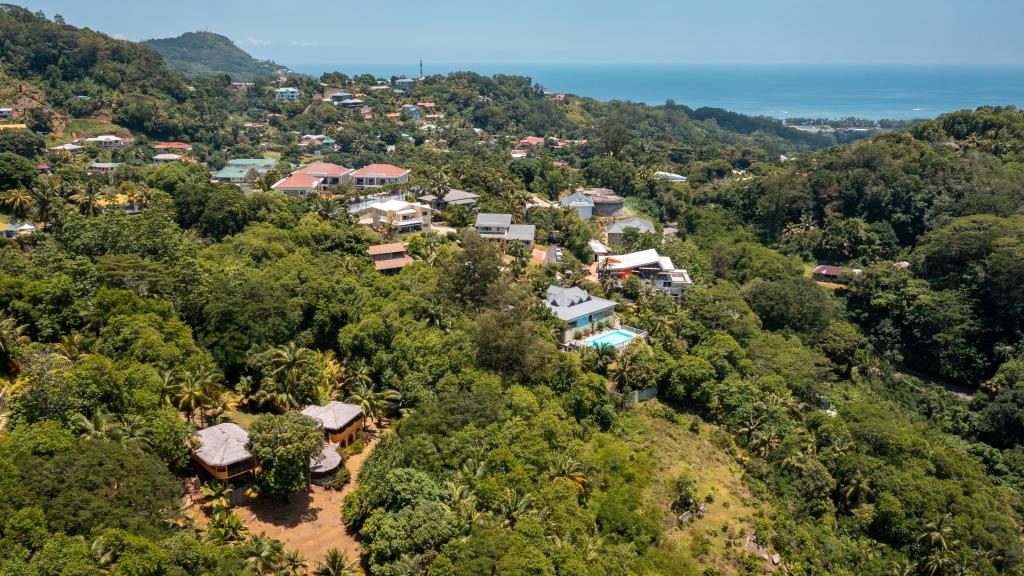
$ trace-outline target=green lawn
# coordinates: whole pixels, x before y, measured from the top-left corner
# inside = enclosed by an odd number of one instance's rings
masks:
[[[243,412],[235,410],[225,413],[224,420],[232,422],[236,424],[247,431],[258,415]]]

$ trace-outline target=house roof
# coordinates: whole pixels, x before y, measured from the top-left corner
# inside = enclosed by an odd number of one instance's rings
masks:
[[[474,202],[480,198],[479,195],[466,191],[455,189],[451,189],[443,198],[444,202],[449,204],[468,203]]]
[[[813,274],[817,275],[838,276],[847,273],[855,274],[860,274],[862,270],[848,267],[828,265],[818,265],[813,270]]]
[[[655,177],[673,182],[686,182],[687,178],[684,176],[675,173],[664,171],[656,171],[654,174]]]
[[[671,270],[675,269],[670,258],[660,256],[655,249],[645,250],[621,255],[607,256],[607,266],[608,270],[625,270],[639,267],[656,265],[663,270]]]
[[[84,149],[84,146],[69,143],[52,147],[49,149],[57,151],[64,150],[72,152],[76,151],[80,151]]]
[[[334,177],[339,178],[351,172],[352,168],[347,168],[336,164],[325,162],[314,162],[302,168],[292,174],[302,174],[321,177]]]
[[[320,474],[332,471],[339,467],[342,463],[342,459],[338,449],[338,445],[333,443],[324,443],[320,454],[310,458],[310,469],[313,473]]]
[[[595,204],[609,204],[624,203],[624,198],[620,196],[612,194],[606,194],[600,195],[591,196]]]
[[[552,285],[548,287],[545,299],[545,304],[559,319],[569,322],[588,315],[601,311],[614,308],[617,304],[613,301],[593,296],[583,289],[576,287],[564,288]]]
[[[592,239],[588,243],[590,248],[595,254],[600,255],[605,255],[609,254],[611,250],[606,246],[598,240]]]
[[[240,167],[256,167],[270,169],[277,165],[278,160],[274,159],[254,158],[238,158],[236,159],[232,159],[227,162],[227,166]]]
[[[409,255],[405,255],[398,258],[374,261],[374,266],[377,272],[388,270],[402,268],[412,263],[413,259]]]
[[[476,227],[510,227],[512,220],[511,214],[482,213],[477,214],[475,223]]]
[[[408,174],[410,170],[388,164],[371,164],[352,172],[353,177],[372,177],[395,178]]]
[[[122,163],[110,162],[94,162],[87,167],[92,168],[106,168],[115,169]]]
[[[406,249],[405,245],[399,242],[397,243],[393,243],[370,246],[366,252],[371,256],[386,254],[401,253],[405,253]]]
[[[199,446],[194,451],[195,455],[204,462],[211,466],[216,467],[226,466],[252,458],[251,454],[246,448],[249,438],[249,434],[235,423],[223,423],[197,431],[195,437],[199,442]]]
[[[513,224],[509,226],[506,236],[506,239],[510,240],[529,241],[533,242],[536,232],[536,226],[531,224]]]
[[[301,189],[306,190],[319,187],[322,182],[322,178],[305,174],[296,173],[275,183],[272,188],[276,190],[287,189]]]
[[[95,137],[87,138],[86,141],[91,142],[116,142],[124,140],[118,136],[112,135],[101,135]]]
[[[519,143],[523,145],[536,145],[543,144],[545,141],[544,137],[528,136],[521,139]]]
[[[640,233],[649,232],[655,232],[655,227],[650,221],[637,217],[630,217],[625,219],[619,220],[611,224],[607,228],[608,234],[619,234],[624,233],[627,228],[636,228]]]
[[[161,161],[159,160],[174,161],[181,160],[182,157],[180,155],[171,153],[161,153],[152,157],[153,160]]]
[[[343,403],[337,401],[333,401],[323,406],[310,405],[302,409],[301,414],[314,418],[319,421],[325,430],[341,430],[353,423],[353,421],[362,417],[362,411],[359,405]]]
[[[578,190],[581,192],[589,196],[595,196],[614,195],[614,191],[610,189],[606,188],[589,188]]]
[[[560,204],[564,207],[594,207],[594,200],[589,196],[578,191],[561,199]]]
[[[401,200],[387,200],[382,202],[376,202],[370,205],[371,209],[379,210],[385,212],[397,212],[415,207],[419,207],[425,209],[429,209],[429,207],[416,203],[412,203]]]
[[[251,168],[243,167],[228,166],[214,173],[214,178],[221,179],[237,179],[244,178],[248,175]]]

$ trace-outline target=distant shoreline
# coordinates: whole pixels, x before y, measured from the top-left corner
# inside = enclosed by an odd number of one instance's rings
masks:
[[[551,91],[569,93],[605,101],[624,100],[658,106],[669,100],[692,108],[713,107],[749,115],[779,118],[822,118],[835,120],[853,117],[870,120],[904,120],[932,118],[953,111],[987,105],[1024,107],[1024,66],[754,66],[590,65],[536,64],[531,65],[487,64],[433,64],[424,62],[424,73],[428,75],[467,70],[487,75],[502,74],[528,76]],[[289,65],[296,72],[317,75],[333,69],[351,75],[369,73],[381,76],[417,76],[418,63],[389,64]]]

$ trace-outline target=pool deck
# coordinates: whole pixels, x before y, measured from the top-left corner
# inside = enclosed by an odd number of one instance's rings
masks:
[[[610,328],[594,334],[582,339],[569,342],[564,347],[568,349],[578,349],[582,347],[593,347],[593,341],[611,333],[620,332],[633,335],[630,339],[615,345],[616,350],[621,350],[627,346],[634,340],[638,338],[646,339],[647,332],[628,326],[623,325],[616,328]]]

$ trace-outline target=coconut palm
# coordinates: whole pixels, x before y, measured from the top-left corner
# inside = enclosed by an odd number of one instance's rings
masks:
[[[38,178],[36,185],[30,190],[32,201],[32,209],[35,219],[41,222],[44,228],[48,224],[57,210],[64,202],[65,198],[73,192],[72,187],[61,178],[52,176]]]
[[[284,550],[282,543],[263,534],[250,537],[243,546],[242,553],[246,572],[252,576],[263,576],[272,572],[281,566]]]
[[[952,539],[953,531],[949,523],[952,518],[951,514],[947,513],[925,524],[924,530],[917,538],[917,542],[930,550],[948,550],[950,544],[957,542]]]
[[[0,197],[0,201],[11,209],[17,216],[22,217],[26,215],[32,206],[32,195],[26,188],[15,188],[5,191]]]
[[[204,405],[204,415],[209,423],[219,422],[223,415],[237,408],[240,402],[240,398],[238,394],[219,385],[210,385],[207,390]]]
[[[198,412],[201,424],[203,414],[203,408],[208,399],[208,394],[211,381],[214,377],[210,371],[201,369],[200,370],[186,371],[179,376],[174,393],[174,404],[177,409],[185,413],[190,422]]]
[[[870,500],[874,495],[874,490],[870,481],[858,468],[843,488],[842,493],[845,502],[849,509],[856,508]]]
[[[316,567],[313,573],[316,576],[355,576],[360,573],[358,566],[358,559],[349,560],[346,552],[335,548],[329,548],[323,561],[316,563]]]
[[[76,414],[74,418],[74,424],[80,431],[80,437],[84,439],[93,439],[116,440],[120,437],[121,431],[120,427],[114,422],[111,414],[102,409],[96,409],[90,418],[80,414]]]
[[[140,415],[122,415],[119,419],[117,426],[119,432],[117,439],[121,445],[127,447],[131,446],[144,447],[150,445],[153,430],[147,426],[145,421]]]
[[[11,357],[17,347],[27,345],[30,341],[29,337],[24,334],[28,330],[26,325],[18,324],[17,320],[13,317],[8,315],[6,311],[0,310],[0,358],[3,362],[0,368],[9,374],[16,374],[19,370],[17,363],[12,361]]]
[[[353,389],[348,397],[347,401],[361,406],[364,419],[369,416],[379,425],[381,421],[383,414],[389,402],[397,401],[401,399],[401,395],[398,391],[391,389],[386,389],[379,391],[373,386],[369,386],[364,383],[360,382]]]
[[[270,374],[287,388],[294,388],[304,371],[315,360],[315,356],[311,350],[299,346],[294,341],[272,348],[265,353],[270,367]]]
[[[106,195],[105,191],[93,182],[89,181],[86,185],[70,196],[69,200],[75,204],[84,215],[89,216],[95,216],[98,212],[101,202]]]

